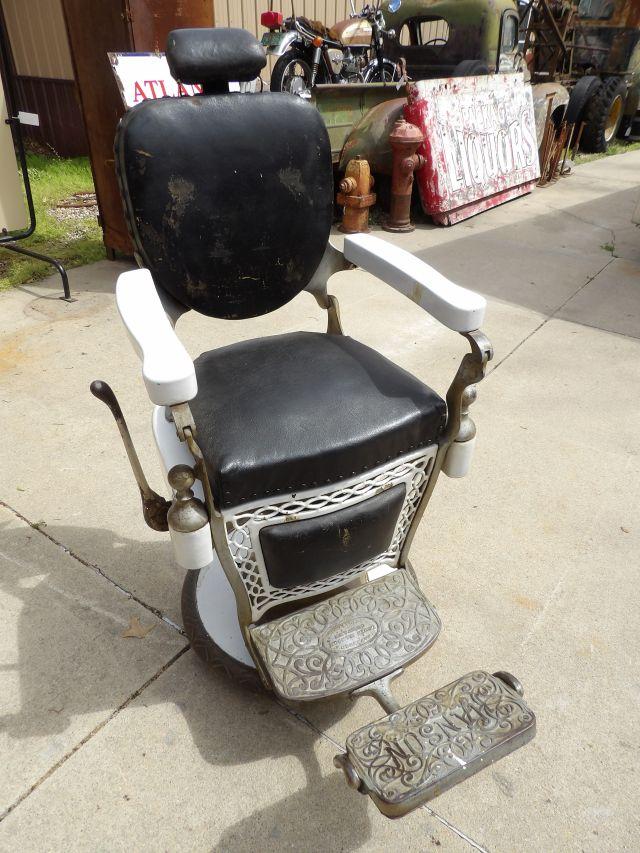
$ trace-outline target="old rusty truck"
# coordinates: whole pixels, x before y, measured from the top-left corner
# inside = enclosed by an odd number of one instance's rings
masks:
[[[531,87],[525,81],[526,68],[519,38],[520,18],[515,0],[387,0],[382,5],[387,26],[397,34],[385,47],[385,53],[401,66],[403,76],[399,83],[366,85],[319,85],[312,90],[311,97],[328,127],[334,163],[341,172],[355,156],[368,160],[375,175],[386,176],[391,173],[392,153],[389,135],[400,116],[419,123],[426,138],[420,151],[434,170],[440,162],[440,174],[426,177],[427,167],[416,174],[423,208],[437,222],[448,224],[530,190],[539,175],[537,149],[542,139],[550,95],[548,82]],[[442,209],[443,187],[449,183],[452,197],[462,193],[457,210]],[[564,111],[569,96],[565,88],[552,107]]]
[[[576,133],[580,133],[580,147],[587,152],[603,152],[616,137],[640,137],[640,117],[638,113],[640,94],[640,0],[534,0],[524,7],[522,19],[524,35],[523,48],[533,83],[567,88],[569,97],[565,120],[576,125]]]
[[[523,67],[523,59],[518,40],[519,16],[516,0],[389,0],[384,0],[382,7],[387,26],[395,31],[397,38],[388,40],[384,51],[394,62],[404,64],[407,79],[420,80],[520,72]],[[387,142],[388,132],[406,102],[400,83],[362,85],[318,85],[312,91],[312,99],[324,118],[330,134],[334,162],[342,169],[353,156],[359,155],[369,160],[375,172],[389,173],[391,165],[391,149]]]

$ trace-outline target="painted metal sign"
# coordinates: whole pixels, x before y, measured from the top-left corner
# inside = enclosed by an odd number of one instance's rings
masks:
[[[419,151],[427,160],[427,165],[416,174],[424,211],[440,224],[451,224],[515,197],[530,192],[540,175],[531,87],[517,73],[473,77],[451,78],[416,82],[408,85],[408,103],[405,107],[405,117],[423,132],[425,140]]]
[[[154,99],[170,96],[174,97],[197,94],[202,87],[178,83],[172,78],[164,53],[109,53],[108,55],[125,107],[129,108],[149,99]]]
[[[125,107],[130,108],[146,100],[167,97],[191,96],[199,93],[203,90],[200,85],[183,84],[175,81],[171,75],[165,55],[161,53],[138,53],[109,53],[108,55]],[[262,89],[260,78],[248,84],[229,83],[229,91],[253,91]]]

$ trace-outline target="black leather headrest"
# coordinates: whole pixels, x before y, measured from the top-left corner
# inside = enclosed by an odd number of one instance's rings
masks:
[[[256,78],[266,63],[266,56],[264,50],[252,34],[243,29],[233,28],[189,28],[172,30],[167,37],[166,56],[171,74],[177,82],[191,84],[203,84],[206,91],[231,81],[248,82]]]

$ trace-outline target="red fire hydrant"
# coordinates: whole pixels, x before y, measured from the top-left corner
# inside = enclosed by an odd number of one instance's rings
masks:
[[[411,198],[415,171],[423,167],[426,163],[426,159],[416,153],[417,149],[424,140],[424,136],[417,127],[401,118],[397,120],[389,137],[393,153],[392,178],[390,213],[388,218],[382,226],[384,230],[394,232],[406,232],[414,230],[415,226],[410,222]]]

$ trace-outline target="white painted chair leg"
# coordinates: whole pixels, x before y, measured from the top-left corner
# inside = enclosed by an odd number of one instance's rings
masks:
[[[464,442],[453,442],[450,446],[444,460],[442,470],[449,478],[461,478],[467,475],[470,469],[476,441],[476,436]]]

